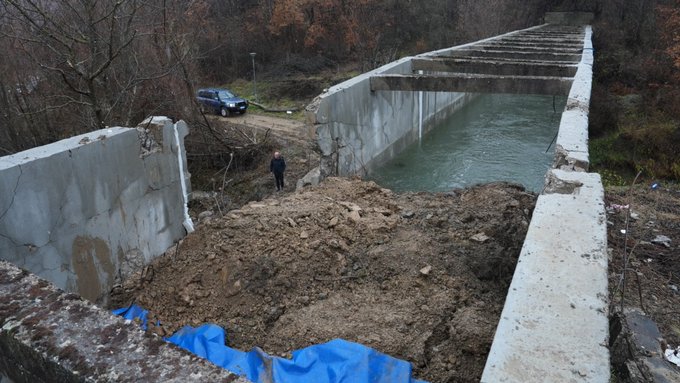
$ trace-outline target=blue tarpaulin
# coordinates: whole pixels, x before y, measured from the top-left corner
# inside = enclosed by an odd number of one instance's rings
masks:
[[[225,331],[215,324],[206,324],[195,328],[187,325],[165,340],[185,349],[255,383],[263,383],[267,382],[280,383],[287,382],[308,383],[426,383],[411,377],[411,366],[408,362],[391,357],[363,345],[339,339],[293,351],[291,359],[270,356],[257,347],[247,353],[225,346]],[[136,305],[130,307],[114,310],[114,314],[122,316],[127,319],[140,319],[145,329],[148,311]]]

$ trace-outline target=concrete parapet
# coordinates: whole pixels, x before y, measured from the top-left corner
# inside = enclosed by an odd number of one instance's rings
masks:
[[[592,28],[588,25],[585,30],[583,54],[574,78],[560,123],[556,144],[556,152],[553,167],[566,170],[587,171],[589,167],[588,140],[588,121],[592,82],[593,50],[591,36],[592,38]]]
[[[608,341],[608,292],[605,214],[603,188],[598,174],[552,170],[549,174],[545,194],[539,196],[506,301],[481,381],[488,383],[509,382],[526,383],[559,382],[587,382],[608,383],[610,376]]]
[[[247,383],[247,381],[156,337],[144,334],[137,323],[130,323],[81,299],[76,295],[57,290],[52,284],[6,262],[0,260],[0,376],[6,375],[16,383],[79,382],[221,382]]]
[[[87,299],[94,301],[105,296],[116,280],[160,254],[185,235],[181,176],[188,180],[188,173],[180,175],[178,153],[185,163],[183,139],[188,133],[188,127],[183,121],[174,125],[170,119],[155,117],[138,129],[117,127],[99,130],[12,155],[0,158],[0,257],[49,280],[62,289],[78,293]],[[176,127],[179,134],[179,148],[174,133]]]

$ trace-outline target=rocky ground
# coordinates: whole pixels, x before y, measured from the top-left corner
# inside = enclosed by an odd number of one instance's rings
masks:
[[[148,309],[163,325],[150,330],[167,335],[187,324],[217,323],[227,330],[229,346],[244,350],[257,346],[274,355],[289,356],[292,350],[338,338],[358,342],[413,363],[417,377],[433,382],[475,382],[479,381],[536,198],[518,186],[500,183],[441,193],[418,193],[396,194],[372,182],[332,178],[318,186],[295,192],[276,194],[220,216],[216,214],[199,222],[198,229],[177,247],[112,292],[113,305],[121,307],[135,302]]]
[[[613,312],[624,307],[635,307],[640,308],[657,323],[666,343],[674,348],[680,345],[680,273],[680,186],[663,183],[653,189],[651,181],[634,187],[608,188],[606,195],[608,238],[608,245],[611,250],[610,259],[610,298]]]

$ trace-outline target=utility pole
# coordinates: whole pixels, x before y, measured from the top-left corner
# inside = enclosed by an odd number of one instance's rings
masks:
[[[256,86],[255,67],[255,58],[256,54],[255,52],[251,52],[250,55],[252,59],[253,73],[253,97],[254,101],[257,101]]]

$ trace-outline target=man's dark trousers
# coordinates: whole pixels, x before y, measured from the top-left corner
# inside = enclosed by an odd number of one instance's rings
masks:
[[[276,184],[277,190],[282,190],[284,187],[284,172],[279,172],[275,171],[272,173],[274,173]]]

